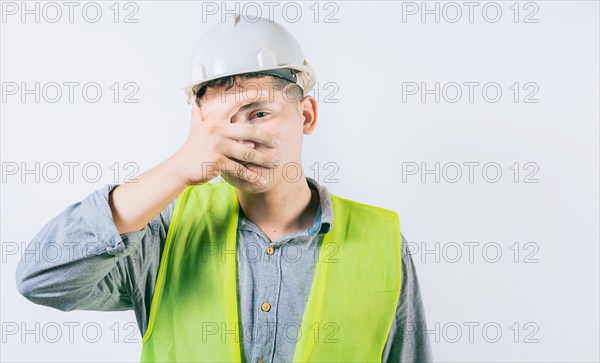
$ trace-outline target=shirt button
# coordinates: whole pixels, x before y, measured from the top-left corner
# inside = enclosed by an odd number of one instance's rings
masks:
[[[270,246],[266,249],[266,253],[269,255],[272,255],[273,254],[275,249],[273,248],[275,247]]]
[[[261,305],[261,309],[263,312],[267,312],[270,311],[271,305],[268,303],[266,302]]]

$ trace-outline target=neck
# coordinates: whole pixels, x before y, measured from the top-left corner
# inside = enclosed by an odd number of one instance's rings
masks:
[[[303,174],[299,182],[283,182],[274,188],[262,193],[248,193],[238,189],[236,191],[241,208],[245,216],[262,230],[269,238],[273,242],[279,238],[295,231],[308,228],[312,224],[319,202],[318,193],[310,188],[307,183],[306,179]]]

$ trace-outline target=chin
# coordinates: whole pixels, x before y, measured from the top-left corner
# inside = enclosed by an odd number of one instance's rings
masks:
[[[228,183],[233,186],[237,189],[244,192],[251,193],[256,193],[265,191],[271,188],[271,183],[269,183],[269,179],[267,176],[267,184],[263,185],[256,182],[251,182],[244,179],[238,178],[238,177],[225,174],[221,174],[222,178]]]

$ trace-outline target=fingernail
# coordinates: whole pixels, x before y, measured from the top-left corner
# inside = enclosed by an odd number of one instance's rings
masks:
[[[281,144],[281,140],[277,139],[275,142],[276,146],[280,146]]]
[[[263,178],[262,177],[259,179],[259,183],[263,185],[264,185],[268,182]]]

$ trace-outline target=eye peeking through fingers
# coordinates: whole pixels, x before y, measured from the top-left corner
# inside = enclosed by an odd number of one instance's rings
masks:
[[[250,120],[256,119],[260,119],[268,117],[270,114],[269,112],[263,111],[257,111],[250,115]]]

